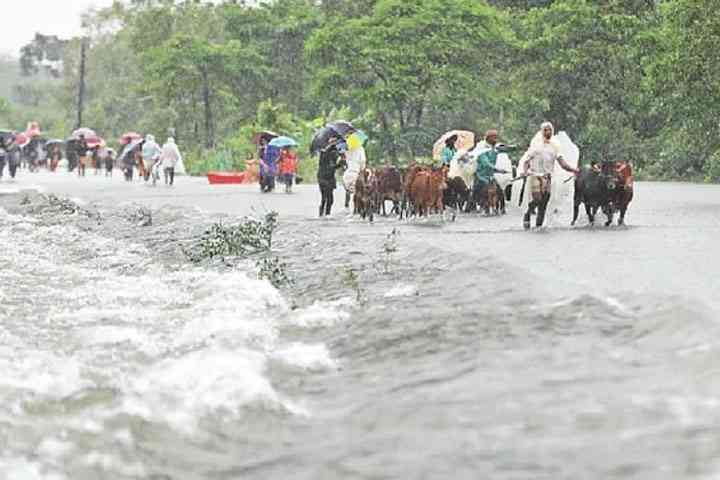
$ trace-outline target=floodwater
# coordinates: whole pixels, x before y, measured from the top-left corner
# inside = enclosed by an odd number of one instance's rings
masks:
[[[103,178],[21,173],[17,183],[0,183],[0,478],[17,479],[554,479],[711,479],[720,476],[720,304],[716,271],[720,268],[720,187],[639,182],[626,228],[569,228],[565,211],[555,216],[550,229],[524,233],[517,209],[502,218],[461,215],[456,222],[378,220],[373,226],[338,212],[329,220],[314,219],[319,195],[312,186],[300,186],[293,195],[262,195],[251,187],[208,187],[199,179],[179,178],[175,189],[153,188]],[[281,212],[276,249],[296,283],[280,290],[257,278],[252,264],[196,266],[188,262],[182,250],[210,223],[270,209]],[[82,212],[69,215],[29,189],[56,192],[85,206]],[[152,226],[141,221],[149,208]]]

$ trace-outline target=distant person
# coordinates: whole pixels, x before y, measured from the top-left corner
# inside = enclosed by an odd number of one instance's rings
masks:
[[[115,154],[114,150],[107,148],[105,154],[103,158],[105,170],[105,177],[112,177],[113,170],[114,166]]]
[[[101,147],[97,146],[91,150],[92,154],[92,161],[95,175],[98,175],[103,168],[104,158],[106,154],[107,149],[105,147]]]
[[[163,169],[165,182],[165,186],[173,186],[176,166],[182,161],[182,157],[173,137],[169,137],[163,146],[160,158],[161,165]]]
[[[128,146],[125,147],[126,151],[121,154],[122,169],[123,167],[124,177],[127,182],[132,182],[133,178],[134,168],[136,160],[135,161],[136,150],[138,147],[132,149]]]
[[[264,157],[261,158],[260,165],[260,184],[261,192],[268,193],[275,189],[275,182],[277,173],[278,161],[280,154],[280,148],[268,144],[264,149]]]
[[[49,167],[51,172],[55,172],[62,158],[62,152],[61,148],[59,144],[56,144],[52,146],[50,154],[50,162]]]
[[[332,138],[327,147],[321,150],[317,175],[317,179],[321,194],[321,203],[319,209],[319,216],[330,215],[334,199],[334,192],[337,183],[336,178],[336,171],[345,165],[344,156],[344,143],[339,143],[338,138]]]
[[[280,159],[279,172],[281,177],[281,181],[285,184],[285,193],[292,193],[292,187],[294,183],[295,176],[297,173],[297,167],[298,163],[297,154],[293,148],[286,148],[282,150]]]
[[[78,157],[78,176],[84,177],[86,168],[89,162],[88,153],[88,146],[83,133],[79,137],[77,145]]]
[[[145,162],[145,167],[146,169],[144,178],[146,182],[152,177],[152,185],[155,186],[159,176],[160,158],[162,151],[159,145],[155,141],[155,136],[148,134],[145,139],[142,149],[142,156]]]
[[[22,156],[22,152],[20,147],[15,141],[14,137],[8,149],[7,159],[7,163],[10,176],[11,180],[15,178],[17,170],[20,165]]]
[[[14,142],[14,135],[10,134],[0,135],[0,178],[1,180],[4,172],[5,166],[9,161],[11,154],[11,149]]]
[[[441,156],[442,165],[449,167],[452,160],[457,152],[456,144],[458,139],[458,135],[453,135],[446,139],[444,147],[442,151]]]

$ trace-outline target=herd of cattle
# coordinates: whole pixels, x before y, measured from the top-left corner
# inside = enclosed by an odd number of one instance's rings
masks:
[[[438,168],[412,163],[407,169],[399,169],[393,166],[374,169],[364,168],[358,176],[352,193],[347,192],[346,207],[352,195],[354,213],[372,221],[375,214],[387,215],[386,202],[392,202],[390,213],[396,215],[401,219],[415,216],[423,217],[433,214],[443,214],[446,208],[452,209],[453,219],[458,211],[475,211],[479,208],[490,214],[498,215],[505,212],[505,195],[494,183],[485,188],[472,190],[460,177],[448,178],[448,168],[444,166]]]
[[[346,192],[346,207],[353,199],[354,213],[372,222],[375,215],[387,216],[386,202],[392,202],[391,215],[397,215],[400,219],[414,217],[425,217],[431,214],[442,214],[449,208],[453,221],[458,212],[483,212],[488,215],[500,215],[506,213],[506,202],[510,200],[512,187],[508,186],[504,189],[497,183],[471,188],[462,177],[448,178],[448,167],[437,168],[414,163],[405,169],[389,166],[374,169],[364,168],[359,174],[352,190]],[[572,224],[575,225],[578,218],[580,205],[584,205],[590,225],[594,224],[596,215],[600,209],[607,217],[606,227],[612,224],[615,213],[619,213],[618,225],[622,225],[629,205],[633,198],[634,177],[631,164],[624,162],[619,164],[609,163],[601,169],[597,166],[584,168],[574,181],[574,212]]]

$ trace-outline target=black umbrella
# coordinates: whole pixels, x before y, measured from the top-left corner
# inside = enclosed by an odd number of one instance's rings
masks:
[[[341,135],[333,127],[327,126],[316,132],[311,143],[310,151],[311,155],[314,155],[321,150],[328,146],[328,145],[333,138],[340,139]]]
[[[14,132],[7,130],[0,129],[0,140],[4,143],[15,136]]]
[[[57,144],[63,144],[64,142],[63,140],[59,139],[51,139],[46,142],[45,145],[49,147]]]
[[[357,130],[350,122],[343,120],[333,122],[329,123],[325,126],[332,129],[344,138],[351,133]]]

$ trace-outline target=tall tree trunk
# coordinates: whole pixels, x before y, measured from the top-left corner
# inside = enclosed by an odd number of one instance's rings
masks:
[[[79,81],[78,96],[77,117],[76,128],[82,127],[84,106],[85,88],[86,66],[87,44],[87,38],[83,37],[81,41],[81,55],[80,62]]]
[[[384,142],[383,143],[388,146],[389,151],[391,159],[393,164],[397,165],[398,161],[396,146],[393,137],[392,137],[386,113],[380,113],[380,119],[381,125],[384,133],[383,138]]]
[[[203,99],[205,123],[206,141],[206,147],[211,150],[214,146],[214,137],[215,139],[213,120],[210,98],[210,89],[208,72],[206,67],[202,67],[201,71],[203,83]]]

